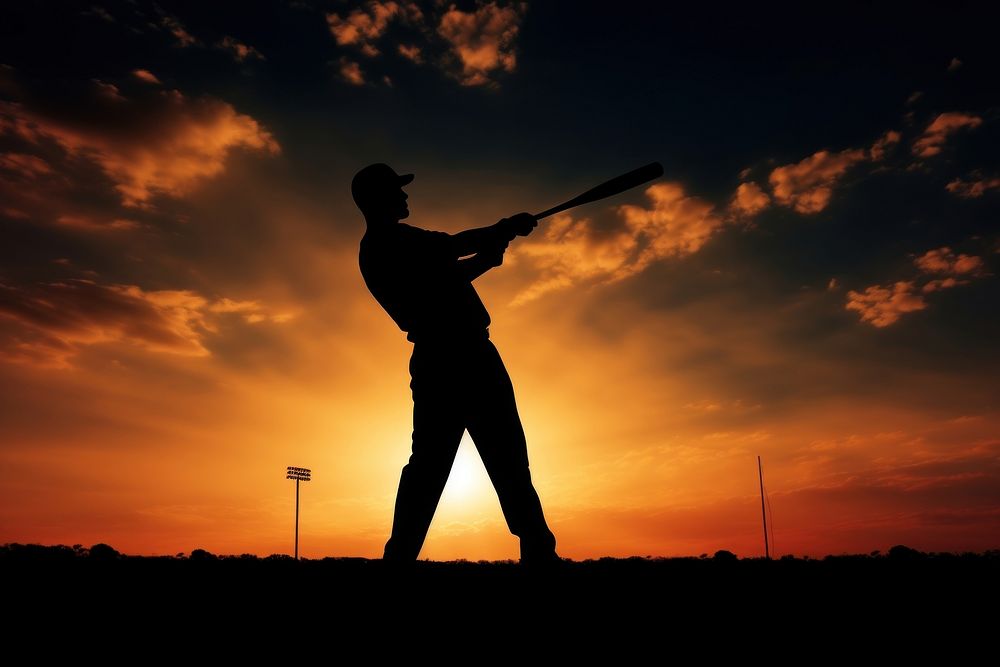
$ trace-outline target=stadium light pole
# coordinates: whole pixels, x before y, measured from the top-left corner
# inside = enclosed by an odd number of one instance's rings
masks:
[[[298,560],[299,506],[299,486],[301,481],[311,481],[311,470],[306,468],[287,466],[286,479],[291,479],[296,481],[295,527],[294,556],[295,560]]]

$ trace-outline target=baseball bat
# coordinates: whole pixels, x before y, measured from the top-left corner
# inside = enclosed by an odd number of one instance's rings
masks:
[[[662,165],[658,162],[654,162],[616,177],[590,189],[574,198],[533,216],[538,220],[553,215],[573,207],[603,199],[615,195],[662,176],[664,172]]]

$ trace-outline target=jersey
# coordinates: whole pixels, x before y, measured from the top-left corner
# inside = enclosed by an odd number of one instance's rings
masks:
[[[462,274],[449,233],[430,231],[400,223],[369,229],[361,240],[359,256],[360,269],[367,287],[376,300],[411,341],[443,341],[485,336],[490,322],[489,314],[470,280]]]

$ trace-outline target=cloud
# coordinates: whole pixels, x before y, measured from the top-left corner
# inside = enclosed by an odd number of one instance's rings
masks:
[[[960,281],[954,278],[950,277],[949,278],[939,279],[933,279],[929,281],[922,286],[921,291],[926,294],[958,286],[959,285],[965,284],[969,281]]]
[[[970,283],[970,279],[981,277],[985,274],[985,266],[983,261],[980,257],[962,254],[957,255],[948,247],[942,247],[927,252],[914,260],[916,265],[925,274],[935,274],[943,277],[934,278],[925,283],[922,288],[923,293],[929,293]]]
[[[980,198],[986,191],[1000,188],[1000,177],[984,177],[977,175],[973,175],[965,180],[957,178],[946,185],[947,191],[960,197],[965,198]]]
[[[413,2],[367,0],[364,4],[349,11],[327,13],[325,17],[331,34],[338,45],[354,49],[365,57],[373,58],[381,54],[379,41],[389,41],[387,34],[395,23],[407,26],[406,43],[396,43],[394,49],[397,53],[417,64],[431,63],[464,86],[491,85],[498,73],[515,71],[516,66],[515,43],[522,19],[527,9],[527,3],[478,2],[467,10],[458,8],[455,4],[436,3],[428,16]],[[363,80],[359,72],[341,72],[344,79],[358,86]]]
[[[871,159],[875,161],[880,161],[901,141],[901,135],[898,131],[889,130],[878,139],[872,146],[869,152]]]
[[[85,347],[98,344],[125,343],[153,352],[205,358],[211,354],[205,344],[207,336],[218,331],[218,317],[235,313],[251,324],[263,321],[284,322],[291,318],[290,313],[268,314],[258,301],[213,300],[190,290],[145,290],[135,285],[103,284],[82,278],[17,287],[0,283],[0,356],[4,361],[30,363],[44,366],[69,367],[73,357]]]
[[[99,95],[102,96],[111,101],[118,102],[122,102],[126,100],[121,94],[117,86],[102,81],[98,79],[92,79],[92,83],[95,87]]]
[[[328,28],[339,46],[355,46],[366,56],[373,57],[381,53],[375,44],[387,30],[391,22],[396,19],[418,22],[423,19],[423,14],[414,2],[399,3],[394,1],[381,2],[370,0],[361,7],[356,8],[344,16],[330,12],[326,16]]]
[[[865,150],[853,149],[835,153],[823,150],[795,164],[786,165],[773,170],[769,178],[774,194],[775,201],[780,204],[791,207],[798,212],[806,214],[821,212],[828,204],[832,193],[832,189],[849,168],[866,159]]]
[[[32,216],[20,210],[10,207],[6,207],[1,209],[0,210],[0,214],[6,217],[13,219],[28,219]]]
[[[237,62],[244,62],[251,59],[261,60],[265,60],[264,56],[255,48],[239,41],[232,37],[227,35],[217,44],[217,47],[230,53]]]
[[[640,272],[654,262],[665,258],[686,256],[698,251],[723,224],[711,203],[685,194],[682,187],[675,183],[658,183],[649,187],[645,192],[651,203],[649,208],[630,205],[618,206],[618,226],[610,231],[602,229],[589,219],[575,220],[567,214],[556,215],[546,226],[540,238],[531,237],[515,249],[515,261],[527,261],[540,275],[539,279],[515,297],[514,304],[521,304],[537,298],[548,292],[564,288],[583,281],[611,282],[621,280]]]
[[[399,54],[415,63],[419,64],[423,62],[423,56],[420,47],[416,45],[411,45],[401,44],[397,46]]]
[[[46,161],[39,157],[32,155],[16,153],[0,153],[0,170],[5,170],[11,172],[24,179],[35,179],[52,173],[52,168]]]
[[[956,275],[979,275],[984,267],[982,259],[976,256],[961,254],[956,255],[949,247],[942,247],[927,252],[916,259],[915,263],[923,272]]]
[[[109,220],[97,220],[91,217],[79,215],[61,215],[56,220],[57,224],[68,227],[90,232],[121,231],[126,231],[136,229],[140,227],[139,223],[135,221],[122,218],[117,218]]]
[[[890,286],[877,285],[868,287],[862,292],[848,291],[846,309],[858,311],[862,322],[868,322],[878,328],[884,328],[898,321],[902,314],[926,309],[926,303],[921,295],[914,292],[914,283],[910,281],[899,281]]]
[[[473,12],[465,12],[453,5],[442,15],[437,31],[450,45],[452,53],[460,66],[460,70],[452,73],[462,85],[472,86],[490,83],[492,75],[498,72],[513,72],[516,66],[515,42],[521,20],[526,10],[526,3],[516,3],[509,6],[499,6],[495,1],[478,6]]]
[[[914,263],[921,274],[935,276],[924,281],[918,292],[917,283],[920,277],[907,281],[898,281],[889,288],[878,285],[869,287],[862,293],[849,291],[846,309],[859,311],[862,320],[880,328],[888,326],[898,321],[902,314],[925,309],[927,304],[922,295],[940,291],[969,283],[971,279],[986,276],[984,262],[980,257],[954,253],[948,246],[930,250],[914,259]]]
[[[117,21],[107,10],[97,5],[93,5],[88,10],[84,10],[81,14],[87,16],[94,16],[109,23],[113,23]]]
[[[920,158],[927,158],[939,154],[949,136],[964,128],[974,129],[982,124],[982,119],[977,115],[958,112],[946,112],[937,116],[914,143],[911,151]]]
[[[344,57],[339,60],[339,74],[343,80],[353,85],[359,86],[365,84],[365,79],[358,63]]]
[[[246,149],[274,156],[281,150],[274,137],[254,119],[238,112],[229,104],[213,98],[190,98],[175,90],[150,92],[144,97],[111,107],[100,99],[82,100],[74,103],[79,115],[58,117],[53,113],[34,111],[21,104],[0,102],[0,135],[13,135],[28,142],[40,151],[50,144],[57,144],[68,157],[79,160],[93,160],[114,184],[123,204],[130,207],[146,207],[157,194],[179,197],[191,191],[203,180],[217,176],[224,171],[227,158],[235,149]]]
[[[730,210],[739,217],[751,217],[765,209],[770,205],[771,199],[756,183],[750,182],[745,182],[738,186],[730,204]]]
[[[136,69],[132,71],[133,76],[138,80],[153,84],[161,84],[160,80],[152,73],[148,70],[144,69]]]
[[[21,288],[0,284],[0,318],[16,326],[5,328],[6,343],[4,357],[9,361],[28,361],[43,365],[68,366],[70,358],[85,346],[101,343],[127,341],[153,351],[193,356],[205,356],[209,354],[202,341],[206,330],[203,310],[207,304],[206,298],[189,291],[144,291],[135,285],[101,285],[89,280],[76,279]]]
[[[172,34],[176,40],[177,46],[183,48],[199,44],[199,41],[192,35],[186,29],[177,18],[169,15],[163,15],[161,18],[161,25],[167,29]]]

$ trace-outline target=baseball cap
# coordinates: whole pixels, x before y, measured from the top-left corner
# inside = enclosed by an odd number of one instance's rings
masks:
[[[400,187],[411,182],[414,178],[413,174],[398,175],[389,165],[382,163],[376,163],[367,166],[356,173],[352,180],[351,189],[355,203],[360,207],[364,206],[387,191]]]

